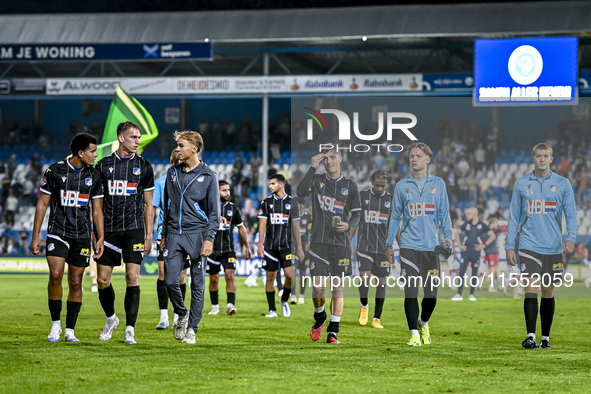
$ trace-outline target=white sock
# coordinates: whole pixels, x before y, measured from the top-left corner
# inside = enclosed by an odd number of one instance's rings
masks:
[[[420,326],[424,326],[428,325],[428,320],[427,322],[420,320],[419,319],[419,324]]]
[[[418,330],[414,329],[412,329],[410,330],[411,336],[416,335],[420,334],[419,333]]]
[[[56,324],[61,325],[61,321],[59,320],[57,321],[52,321],[51,323],[52,325]]]
[[[542,336],[541,338],[542,342],[544,340],[549,341],[549,336]]]
[[[116,314],[111,315],[113,316],[107,317],[108,322],[109,321],[113,321],[115,319],[116,315]]]
[[[166,309],[161,309],[160,312],[160,320],[163,321],[168,321],[168,310]]]
[[[336,316],[331,314],[330,317],[330,322],[340,322],[341,318],[340,316]]]
[[[531,337],[535,342],[536,337],[535,333],[528,333],[528,337]]]
[[[325,309],[324,310],[324,305],[318,308],[315,308],[315,312],[318,313],[322,313]]]
[[[362,308],[368,308],[369,305],[368,304],[366,305],[362,305]]]
[[[212,309],[219,309],[219,304],[212,304]]]
[[[173,318],[175,322],[179,319],[179,315],[175,313],[174,312],[174,317]]]
[[[65,331],[65,335],[68,336],[74,336],[74,329],[72,329],[66,328]]]
[[[231,308],[234,307],[234,304],[230,303],[227,303],[227,308]]]

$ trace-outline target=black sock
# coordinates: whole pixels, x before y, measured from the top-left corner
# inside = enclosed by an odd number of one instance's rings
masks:
[[[98,290],[99,296],[99,300],[104,311],[107,318],[115,314],[115,309],[114,305],[115,299],[115,293],[111,283],[107,288]]]
[[[80,310],[82,303],[82,302],[67,301],[67,309],[66,324],[66,328],[74,330]]]
[[[219,292],[218,290],[212,291],[210,289],[210,296],[212,305],[219,305]]]
[[[437,298],[423,298],[421,305],[421,320],[424,322],[428,322],[436,306],[437,300]]]
[[[291,289],[286,287],[284,287],[281,299],[282,302],[287,302],[289,299],[291,293]]]
[[[271,311],[276,311],[275,300],[275,291],[271,291],[273,292],[266,292],[269,309]]]
[[[49,299],[48,301],[48,305],[50,312],[52,322],[53,321],[59,321],[60,319],[61,312],[62,308],[62,301],[60,300],[53,300]]]
[[[181,285],[180,283],[180,288],[182,296],[183,301],[185,301],[186,291],[186,283],[182,283]]]
[[[136,322],[140,304],[140,286],[128,286],[126,290],[125,298],[124,303],[126,315],[126,326],[130,326],[135,327]]]
[[[165,284],[164,280],[157,279],[157,292],[159,307],[160,310],[164,310],[168,309],[168,295]]]
[[[340,328],[340,322],[333,322],[331,321],[328,326],[327,328],[327,332],[338,333]]]
[[[360,300],[362,306],[367,306],[369,301],[368,299],[369,287],[362,284],[359,288],[359,292]]]
[[[235,305],[236,299],[236,294],[231,292],[228,292],[227,295],[227,303],[229,303]]]
[[[537,294],[533,293],[526,293],[524,301],[524,310],[527,332],[528,333],[536,333],[536,325],[538,314],[538,303]]]
[[[413,329],[418,330],[419,309],[418,298],[405,298],[404,305],[405,312],[409,329]]]
[[[383,306],[385,301],[386,287],[383,285],[381,285],[376,288],[375,303],[374,318],[380,319],[383,310]]]
[[[555,301],[554,297],[550,298],[542,298],[540,305],[540,312],[541,322],[542,336],[550,336],[551,326],[552,326],[553,318],[555,310]]]
[[[324,311],[320,313],[315,312],[314,315],[315,322],[314,327],[316,329],[318,328],[326,321],[327,317],[326,311]]]

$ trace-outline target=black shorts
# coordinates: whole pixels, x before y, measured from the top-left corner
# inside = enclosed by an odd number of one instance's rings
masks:
[[[539,286],[545,286],[562,281],[564,270],[564,265],[562,261],[562,254],[547,255],[541,254],[529,250],[521,249],[518,251],[519,259],[519,265],[520,271],[524,276],[528,276],[539,279]]]
[[[290,249],[283,249],[281,250],[264,250],[264,258],[262,262],[262,268],[268,271],[276,271],[280,268],[284,268],[291,267],[292,263],[293,255]]]
[[[406,278],[406,287],[419,287],[418,285],[426,286],[428,277],[440,275],[440,263],[438,254],[428,251],[417,251],[409,249],[400,248],[400,253],[401,275]],[[420,276],[421,280],[417,281]],[[411,278],[415,278],[412,280],[408,280]]]
[[[207,257],[207,265],[206,272],[210,275],[215,275],[220,272],[222,267],[226,270],[236,270],[236,256],[235,252],[228,252],[226,253],[215,253]]]
[[[302,272],[305,272],[309,266],[310,262],[310,253],[308,252],[304,252],[304,260],[300,261],[296,254],[294,254],[294,266]]]
[[[371,274],[377,277],[387,277],[390,273],[390,263],[388,259],[386,254],[377,254],[361,252],[357,251],[357,258],[360,264],[359,263],[360,269],[359,267],[360,272],[364,272],[371,271]]]
[[[351,255],[351,249],[347,246],[340,246],[316,243],[311,245],[310,250],[310,268],[311,276],[343,276],[349,276],[352,274]]]
[[[91,254],[91,238],[76,239],[61,237],[51,234],[47,234],[47,241],[46,256],[53,256],[65,258],[66,262],[70,265],[78,267],[88,267]]]
[[[113,232],[105,232],[104,252],[100,259],[97,260],[97,264],[114,267],[115,266],[120,266],[122,258],[125,263],[130,263],[141,264],[144,257],[144,251],[145,233],[144,229],[138,229],[129,231]]]

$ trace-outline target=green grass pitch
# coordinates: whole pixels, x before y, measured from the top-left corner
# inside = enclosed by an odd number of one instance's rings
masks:
[[[320,342],[314,344],[309,337],[313,311],[310,298],[305,305],[292,305],[292,317],[268,319],[262,315],[268,311],[263,287],[247,288],[243,285],[244,278],[238,278],[237,315],[229,317],[223,313],[226,300],[223,279],[220,294],[221,315],[208,317],[209,296],[195,346],[182,343],[174,339],[172,330],[155,331],[159,316],[156,295],[156,277],[141,277],[142,297],[136,332],[137,346],[123,344],[124,318],[124,277],[115,276],[113,282],[117,294],[116,309],[122,323],[109,342],[98,341],[98,336],[104,325],[104,316],[96,293],[90,293],[90,279],[86,278],[83,305],[76,330],[80,343],[59,342],[51,343],[45,341],[50,328],[46,289],[47,275],[0,275],[0,393],[121,393],[169,392],[224,393],[330,393],[487,392],[512,393],[589,392],[591,381],[591,298],[558,299],[551,339],[552,350],[523,350],[520,343],[525,337],[523,300],[479,298],[478,302],[454,302],[441,297],[430,323],[433,345],[416,348],[407,348],[408,333],[401,298],[387,299],[382,318],[384,330],[358,326],[359,299],[346,299],[338,346],[325,344],[326,332]],[[65,329],[65,295],[61,324]],[[588,292],[582,283],[575,283],[581,292]],[[370,319],[373,312],[373,300],[370,300]]]

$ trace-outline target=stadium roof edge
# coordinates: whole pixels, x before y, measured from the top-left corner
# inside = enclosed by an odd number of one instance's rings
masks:
[[[566,34],[591,32],[591,1],[564,1],[557,2],[482,3],[470,4],[368,6],[362,7],[260,10],[125,13],[0,15],[0,41],[4,44],[41,44],[45,43],[72,44],[182,42],[195,42],[208,38],[215,43],[233,42],[314,41],[318,40],[357,38],[363,36],[379,38],[414,37],[445,37],[544,34]]]

